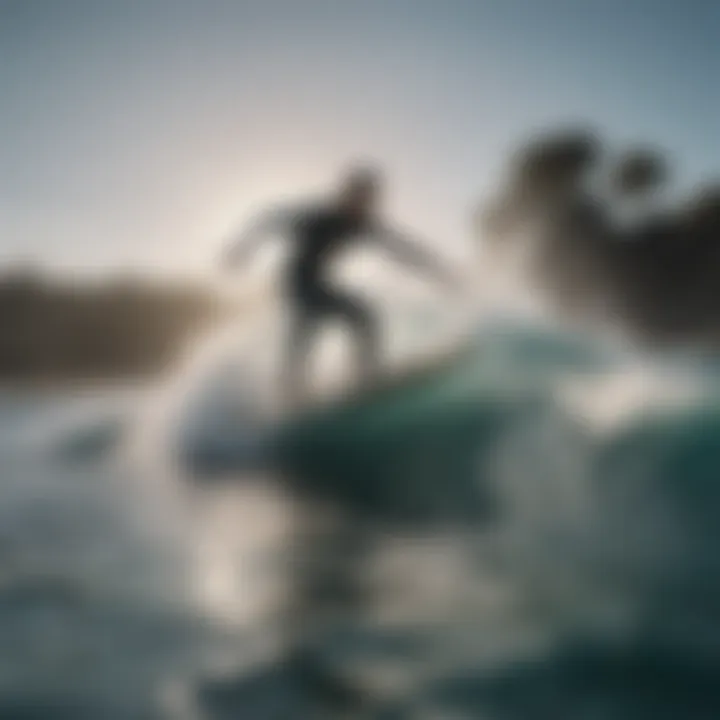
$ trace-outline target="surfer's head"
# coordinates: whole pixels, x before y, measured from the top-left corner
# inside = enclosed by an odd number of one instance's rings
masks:
[[[379,201],[382,188],[382,179],[381,172],[377,169],[368,165],[356,165],[346,170],[341,180],[339,198],[341,206],[346,210],[352,213],[364,216],[372,214],[376,209]]]

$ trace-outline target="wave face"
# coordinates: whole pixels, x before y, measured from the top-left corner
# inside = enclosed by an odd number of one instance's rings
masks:
[[[40,656],[23,658],[22,684],[1,684],[11,656],[0,646],[0,713],[6,705],[26,713],[17,717],[140,717],[127,698],[147,704],[144,717],[273,717],[285,705],[303,717],[320,717],[302,704],[317,700],[284,654],[254,653],[258,633],[262,638],[291,635],[361,687],[368,706],[361,717],[533,719],[549,717],[630,719],[720,717],[720,692],[715,681],[720,658],[720,376],[713,362],[684,358],[649,359],[581,337],[501,322],[485,326],[453,357],[406,376],[398,375],[375,391],[319,407],[303,416],[276,422],[248,390],[257,385],[230,365],[192,381],[192,391],[162,416],[164,450],[175,460],[161,483],[156,465],[134,467],[135,479],[118,481],[118,454],[101,454],[115,431],[100,432],[97,439],[84,419],[82,441],[57,444],[62,403],[53,408],[50,454],[43,457],[16,444],[6,463],[0,528],[9,551],[17,547],[34,559],[46,557],[40,571],[23,571],[23,552],[0,587],[0,630],[17,627],[14,650],[49,626],[60,652],[69,652],[75,636],[98,662],[86,684],[80,671],[51,683]],[[73,526],[77,546],[64,548],[47,538],[37,488],[50,489],[60,528]],[[16,396],[0,404],[0,423],[49,412]],[[132,568],[139,555],[143,572],[128,572],[126,587],[112,567]],[[108,427],[106,411],[97,426]]]

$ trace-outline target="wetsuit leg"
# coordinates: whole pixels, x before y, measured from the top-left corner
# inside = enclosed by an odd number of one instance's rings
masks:
[[[288,343],[282,381],[284,400],[289,407],[293,408],[303,401],[307,386],[308,378],[308,359],[313,338],[317,329],[319,319],[314,308],[305,303],[296,300],[291,308],[290,327],[288,333]]]
[[[289,298],[292,314],[285,370],[284,387],[286,398],[292,405],[301,400],[307,384],[307,363],[312,341],[321,321],[336,318],[348,325],[353,335],[358,361],[358,371],[363,382],[370,380],[377,374],[379,363],[379,338],[377,322],[372,311],[362,300],[321,284],[307,281],[300,283],[293,283],[290,288]]]
[[[336,317],[347,323],[354,336],[358,361],[358,368],[361,380],[366,382],[376,376],[378,371],[380,358],[378,324],[371,308],[362,300],[340,292],[326,292],[324,310],[325,314]]]

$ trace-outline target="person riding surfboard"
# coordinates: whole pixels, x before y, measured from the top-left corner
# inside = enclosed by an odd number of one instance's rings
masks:
[[[378,209],[384,185],[381,171],[366,165],[357,165],[346,170],[336,191],[325,201],[298,208],[282,208],[263,213],[230,246],[225,256],[226,264],[234,268],[247,261],[269,235],[280,234],[292,241],[293,249],[282,281],[283,293],[291,314],[291,322],[283,381],[285,397],[293,404],[302,396],[306,380],[306,365],[313,337],[322,321],[338,318],[350,328],[355,338],[362,382],[366,383],[376,377],[379,369],[379,334],[377,313],[363,300],[336,286],[328,277],[329,267],[339,252],[366,240],[384,249],[408,266],[428,273],[451,291],[456,293],[462,285],[457,275],[444,266],[434,255],[405,232],[381,219]]]

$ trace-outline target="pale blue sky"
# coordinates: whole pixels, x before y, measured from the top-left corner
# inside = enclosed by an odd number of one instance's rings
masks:
[[[0,263],[33,258],[54,266],[88,269],[127,267],[185,272],[210,265],[222,234],[259,202],[324,187],[346,160],[369,154],[385,163],[393,185],[388,208],[439,241],[454,242],[466,233],[469,206],[488,188],[508,149],[534,129],[577,120],[592,121],[620,142],[639,139],[664,145],[676,155],[688,179],[713,174],[719,162],[720,1],[714,0],[281,0],[0,0]]]

